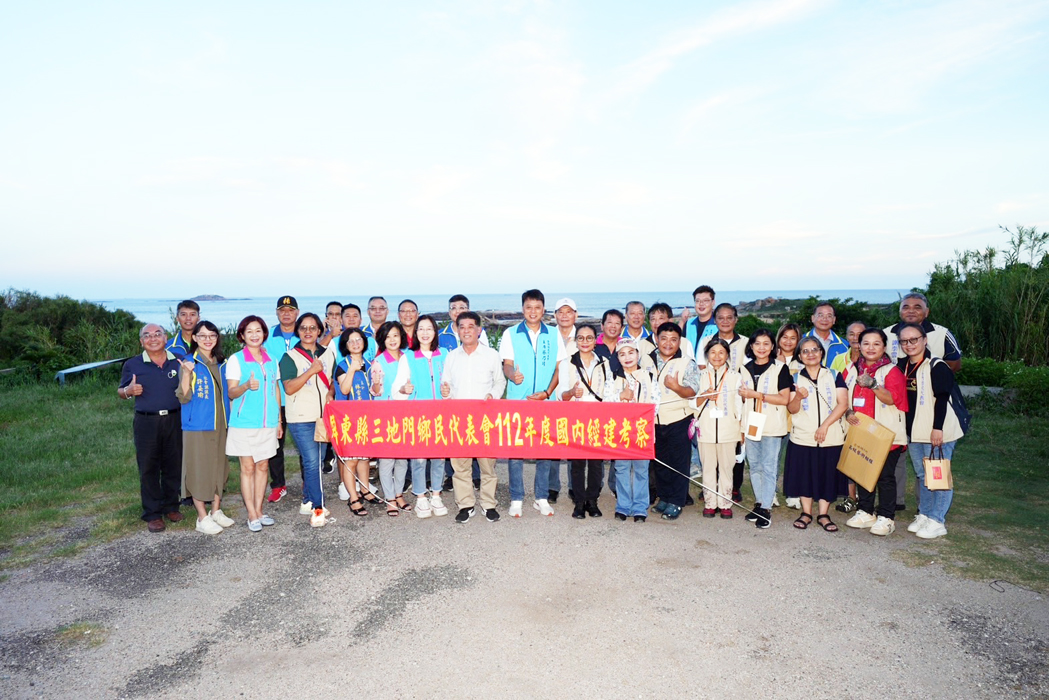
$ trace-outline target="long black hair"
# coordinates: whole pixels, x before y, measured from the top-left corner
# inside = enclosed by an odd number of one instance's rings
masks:
[[[216,325],[210,321],[204,320],[196,324],[192,332],[192,336],[196,336],[202,329],[206,329],[212,332],[216,335],[216,344],[212,351],[212,357],[217,364],[222,364],[226,358],[221,348],[222,338],[222,334]],[[194,338],[191,342],[189,350],[191,355],[198,349],[198,344]]]

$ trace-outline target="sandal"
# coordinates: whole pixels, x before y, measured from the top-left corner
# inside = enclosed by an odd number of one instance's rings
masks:
[[[360,494],[361,499],[368,504],[372,505],[376,505],[381,503],[381,499],[379,499],[371,490],[365,491],[362,490]]]
[[[816,521],[822,528],[825,532],[838,532],[839,528],[837,526],[830,518],[829,513],[817,516]]]
[[[395,498],[394,503],[395,506],[402,511],[409,512],[413,510],[413,506],[404,501],[403,495],[400,495]]]
[[[386,513],[388,517],[399,517],[399,512],[396,503],[391,501],[392,502],[387,502],[387,508]]]
[[[794,521],[793,526],[797,529],[803,530],[807,528],[812,521],[812,517],[810,513],[803,513]]]
[[[357,516],[367,516],[368,512],[367,511],[359,499],[355,499],[348,502],[348,506],[352,513]]]

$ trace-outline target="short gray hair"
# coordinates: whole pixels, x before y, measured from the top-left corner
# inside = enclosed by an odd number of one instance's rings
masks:
[[[901,304],[905,301],[909,299],[917,299],[922,301],[927,308],[929,307],[929,303],[927,297],[923,294],[919,292],[911,292],[901,297]]]

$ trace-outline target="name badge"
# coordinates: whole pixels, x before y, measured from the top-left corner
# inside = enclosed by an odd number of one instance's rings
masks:
[[[860,408],[864,407],[866,403],[866,399],[863,397],[855,397],[853,401],[853,408]]]

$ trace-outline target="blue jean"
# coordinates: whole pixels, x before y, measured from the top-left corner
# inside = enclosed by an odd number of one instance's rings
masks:
[[[524,461],[520,459],[510,459],[508,462],[510,501],[524,501],[523,469]],[[535,500],[547,499],[549,494],[549,481],[551,460],[536,460],[536,466],[534,484]]]
[[[549,490],[557,492],[561,490],[560,468],[561,460],[550,460],[549,479]],[[570,489],[572,488],[571,477],[571,470],[569,466],[567,477],[568,475],[568,484]]]
[[[646,516],[650,500],[648,479],[649,471],[649,460],[615,460],[614,467],[616,486],[616,512],[629,516]]]
[[[909,443],[908,452],[919,483],[919,512],[929,518],[941,524],[945,524],[945,518],[953,500],[953,490],[930,490],[925,487],[924,480],[924,467],[922,461],[924,457],[931,457],[934,449],[930,443]],[[951,459],[957,441],[943,442],[942,450],[944,459]],[[940,449],[935,449],[938,457]]]
[[[388,502],[403,494],[405,478],[407,471],[408,459],[381,458],[378,467],[380,482],[384,497]]]
[[[771,508],[776,492],[778,477],[779,455],[785,436],[765,436],[759,442],[747,438],[745,451],[750,470],[750,476],[756,502],[761,504],[762,508]]]
[[[311,502],[315,508],[323,508],[323,492],[321,480],[321,444],[314,440],[316,425],[314,421],[308,422],[287,423],[287,428],[291,435],[301,457],[303,472],[303,503]]]
[[[438,459],[412,458],[410,462],[412,477],[412,490],[414,495],[423,497],[427,492],[426,486],[427,462],[429,462],[429,471],[431,490],[437,492],[442,490],[445,459]]]

